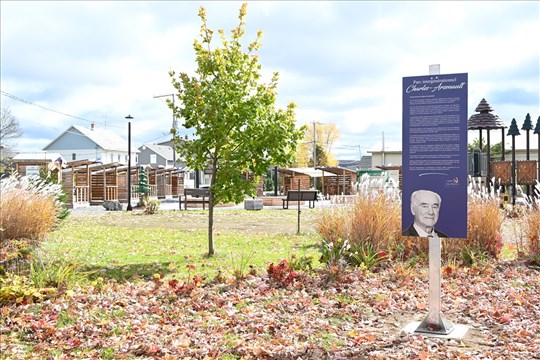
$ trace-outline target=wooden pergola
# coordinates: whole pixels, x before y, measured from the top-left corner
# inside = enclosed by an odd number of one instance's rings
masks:
[[[87,160],[79,160],[79,161],[66,162],[66,169],[63,170],[63,185],[67,195],[67,207],[72,208],[76,205],[90,205],[90,193],[91,175],[90,166],[97,163]]]
[[[69,207],[76,205],[94,205],[101,204],[106,200],[119,200],[119,189],[123,188],[120,180],[121,174],[119,168],[124,165],[117,163],[103,164],[87,160],[80,160],[66,163],[66,170],[64,168],[63,185],[68,197],[67,202]]]
[[[118,163],[103,164],[84,160],[66,163],[67,167],[64,171],[64,180],[63,184],[68,196],[68,206],[72,207],[75,205],[95,205],[102,204],[104,200],[117,200],[121,202],[127,202],[128,193],[127,188],[128,166]],[[162,198],[169,196],[177,196],[183,189],[183,180],[182,171],[175,169],[150,169],[149,179],[153,179],[154,183],[151,186],[151,197],[158,198],[158,192],[162,194]],[[130,172],[131,180],[131,197],[133,201],[138,201],[137,187],[139,179],[139,167],[131,167]]]
[[[155,168],[147,167],[146,171],[148,178],[150,189],[150,197],[155,197],[159,199],[163,199],[169,196],[174,198],[183,192],[184,186],[184,178],[182,174],[186,171],[173,168]],[[138,175],[135,183],[138,184]]]
[[[141,167],[133,166],[128,170],[128,166],[120,163],[103,164],[87,160],[80,160],[66,163],[66,168],[63,172],[63,185],[68,197],[67,206],[72,208],[76,205],[80,206],[99,205],[106,200],[116,200],[126,203],[128,199],[128,171],[131,178],[131,202],[137,202],[139,197],[137,190]],[[146,171],[150,187],[150,198],[157,198],[176,197],[184,191],[184,170],[169,168],[156,168],[146,167]]]
[[[98,164],[90,167],[91,172],[90,175],[91,182],[90,183],[90,205],[100,205],[106,200],[119,200],[118,194],[119,174],[118,168],[124,165],[119,163],[112,163],[108,164]]]
[[[283,195],[287,195],[289,190],[297,190],[300,184],[300,190],[307,190],[311,189],[311,178],[320,178],[323,176],[323,172],[320,170],[312,168],[279,168],[277,171],[283,175]],[[330,173],[326,176],[336,176]]]
[[[60,157],[60,154],[47,153],[43,153],[30,158],[19,158],[17,156],[13,159],[13,163],[15,168],[15,172],[22,176],[26,176],[29,175],[29,169],[33,168],[37,168],[41,170],[47,171],[57,177],[57,179],[60,183],[62,180],[62,164],[60,159],[60,163],[56,158]]]
[[[355,193],[354,185],[358,179],[355,171],[347,168],[326,166],[328,167],[319,167],[315,168],[322,171],[322,191],[323,195],[351,195]]]

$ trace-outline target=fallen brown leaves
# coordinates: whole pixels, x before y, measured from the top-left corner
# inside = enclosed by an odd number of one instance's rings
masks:
[[[469,332],[463,341],[429,338],[401,333],[401,329],[410,321],[420,321],[426,316],[428,296],[427,271],[419,267],[405,271],[399,265],[386,267],[375,273],[350,272],[341,277],[341,283],[329,282],[324,273],[300,277],[284,289],[264,276],[251,276],[239,283],[197,286],[188,292],[178,291],[178,284],[157,286],[154,282],[108,285],[100,292],[82,289],[72,296],[29,305],[0,308],[0,356],[7,359],[30,358],[130,358],[175,359],[185,357],[199,358],[338,359],[362,358],[379,359],[540,359],[540,278],[538,270],[517,262],[501,262],[480,268],[454,268],[446,270],[443,280],[443,311],[449,322],[470,326]]]

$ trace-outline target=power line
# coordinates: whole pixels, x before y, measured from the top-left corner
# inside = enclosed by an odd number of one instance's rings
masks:
[[[100,124],[106,126],[119,128],[123,128],[124,127],[112,125],[106,125],[108,124],[102,122],[98,122],[77,116],[72,115],[59,111],[52,109],[46,107],[32,102],[8,93],[4,91],[0,91],[2,95],[3,95],[14,100],[25,103],[29,105],[32,105],[47,111],[53,112],[58,114],[76,119],[86,121],[92,123]]]
[[[163,135],[153,139],[145,141],[142,143],[143,145],[154,141],[160,139],[167,137],[169,137],[169,134],[165,134],[167,135]]]

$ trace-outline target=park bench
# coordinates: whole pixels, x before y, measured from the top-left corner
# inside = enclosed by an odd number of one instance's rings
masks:
[[[283,199],[283,209],[288,209],[289,203],[291,201],[297,201],[299,202],[304,201],[308,201],[309,208],[315,208],[315,201],[317,201],[318,194],[318,190],[289,190],[287,193],[287,197]]]
[[[202,204],[205,210],[205,204],[209,203],[210,192],[209,189],[185,188],[183,195],[179,195],[179,209],[182,210],[182,203],[184,203],[184,209],[187,210],[188,203],[193,204]]]

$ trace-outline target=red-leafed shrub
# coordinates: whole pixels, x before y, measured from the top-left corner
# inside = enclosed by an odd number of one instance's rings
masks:
[[[285,258],[276,265],[272,263],[268,266],[267,271],[270,280],[274,283],[280,285],[278,286],[286,287],[294,283],[300,276],[300,274],[296,272],[289,262]]]

